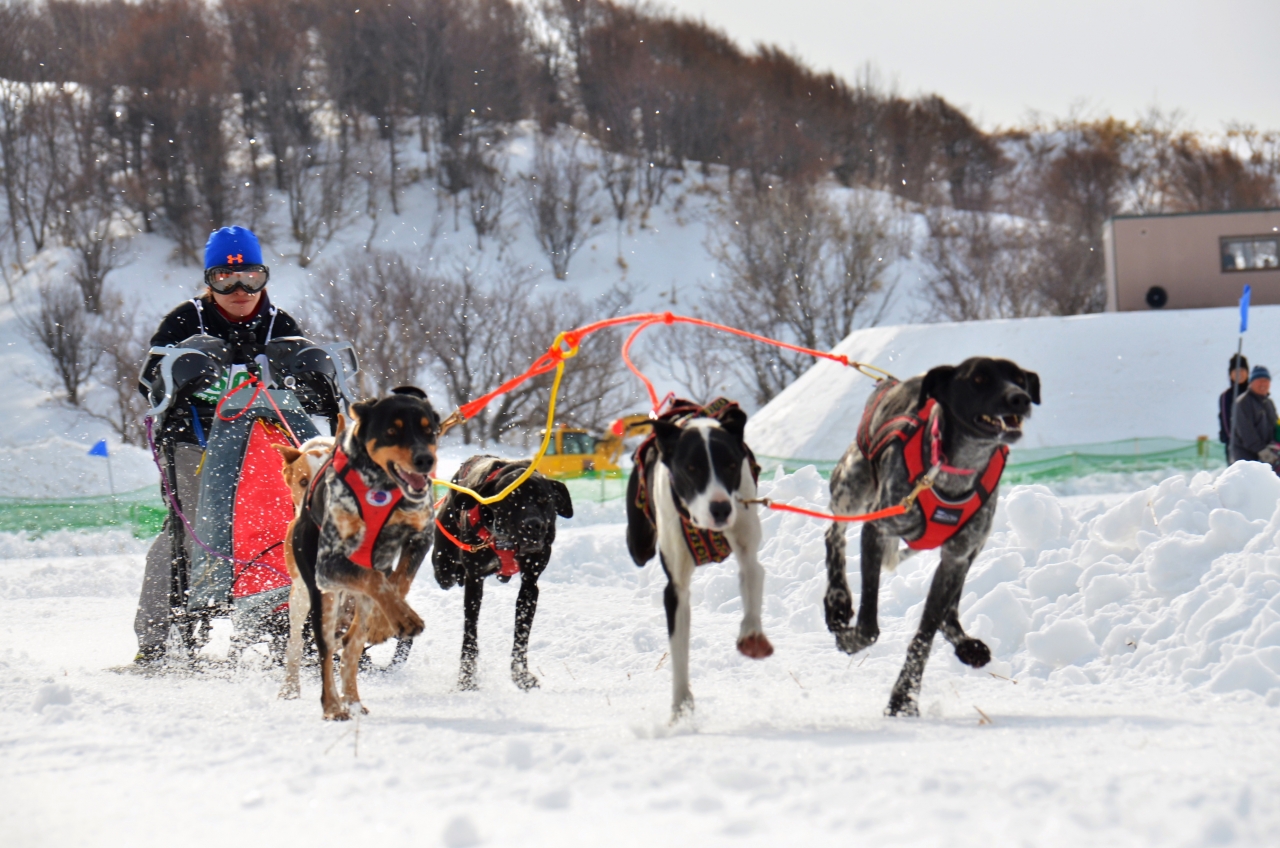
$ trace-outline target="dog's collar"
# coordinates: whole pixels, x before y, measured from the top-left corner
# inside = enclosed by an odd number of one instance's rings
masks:
[[[435,522],[442,535],[463,551],[474,552],[491,549],[500,561],[499,577],[509,579],[521,571],[513,548],[500,548],[495,545],[493,534],[484,523],[480,504],[476,503],[469,509],[460,512],[460,517],[470,529],[474,530],[479,543],[472,545],[464,542],[446,529],[438,516]],[[487,475],[481,485],[491,482],[499,476],[506,466],[499,464]],[[465,477],[468,469],[465,465],[460,476]]]

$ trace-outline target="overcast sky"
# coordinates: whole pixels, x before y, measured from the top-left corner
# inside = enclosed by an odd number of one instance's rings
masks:
[[[1024,124],[1030,109],[1051,117],[1063,117],[1075,106],[1083,106],[1087,115],[1132,118],[1151,105],[1181,110],[1201,132],[1219,132],[1227,121],[1238,120],[1280,130],[1280,0],[947,0],[662,0],[666,6],[719,27],[746,48],[765,41],[793,51],[819,70],[832,70],[851,81],[868,62],[901,94],[937,93],[962,108],[986,129]]]

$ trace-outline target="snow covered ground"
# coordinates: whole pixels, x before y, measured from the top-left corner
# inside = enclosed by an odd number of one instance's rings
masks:
[[[1039,486],[1004,492],[994,534],[966,584],[961,621],[993,647],[994,663],[980,672],[960,665],[940,638],[925,678],[920,719],[887,719],[880,715],[921,608],[937,553],[910,558],[883,581],[881,641],[858,658],[838,654],[822,623],[822,524],[774,512],[765,519],[766,627],[778,651],[763,663],[744,659],[733,648],[741,608],[733,562],[703,568],[695,580],[692,671],[698,714],[688,725],[668,727],[670,684],[659,566],[635,570],[624,551],[621,505],[594,505],[564,523],[544,585],[529,657],[543,688],[518,692],[506,673],[516,587],[491,584],[481,623],[481,692],[456,692],[462,595],[437,589],[426,569],[409,597],[428,625],[405,668],[361,683],[371,715],[345,725],[322,722],[315,678],[306,676],[302,701],[278,701],[279,671],[250,665],[225,674],[145,678],[103,670],[129,659],[143,544],[121,534],[0,544],[0,751],[0,829],[6,845],[223,845],[250,835],[256,844],[344,844],[370,837],[389,844],[562,846],[637,845],[1279,845],[1280,739],[1280,482],[1261,466],[1243,465],[1220,473],[1173,477],[1134,494],[1058,496]],[[764,482],[764,494],[794,503],[825,506],[825,486],[811,468]],[[225,651],[227,632],[221,628],[207,650]]]

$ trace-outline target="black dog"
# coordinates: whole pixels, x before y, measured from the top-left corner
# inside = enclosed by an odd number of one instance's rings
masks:
[[[358,660],[365,647],[394,636],[403,641],[422,632],[423,621],[406,603],[405,596],[430,547],[433,512],[430,496],[430,475],[435,466],[440,419],[419,388],[401,387],[382,399],[357,402],[350,407],[352,423],[344,429],[329,461],[314,478],[295,525],[291,541],[298,572],[310,596],[313,628],[322,663],[322,703],[325,719],[347,720],[351,704],[362,708],[356,684]],[[345,635],[342,662],[343,692],[340,699],[332,678],[338,620],[350,601],[355,613]]]
[[[862,589],[856,625],[849,627],[853,607],[846,576],[845,525],[833,522],[826,535],[828,586],[825,598],[826,621],[841,650],[852,654],[874,643],[878,637],[877,604],[881,569],[892,570],[898,562],[898,537],[915,549],[941,548],[941,560],[931,585],[920,623],[885,714],[918,716],[917,693],[935,634],[940,628],[962,662],[980,668],[991,659],[987,645],[965,634],[957,615],[966,573],[988,537],[996,505],[996,491],[1009,446],[1020,438],[1022,422],[1040,400],[1040,377],[1004,359],[971,358],[956,366],[940,366],[904,382],[884,380],[868,401],[856,440],[833,471],[830,482],[832,511],[842,515],[861,514],[912,501],[906,514],[866,523],[861,530]]]
[[[477,626],[486,577],[495,573],[504,584],[518,572],[522,580],[517,598],[511,669],[513,682],[522,689],[535,688],[539,681],[528,671],[527,650],[539,594],[537,581],[549,561],[556,532],[556,515],[571,519],[574,511],[567,486],[536,472],[503,500],[484,506],[468,495],[450,490],[444,500],[437,522],[432,560],[438,585],[445,590],[463,582],[465,587],[465,614],[459,685],[462,690],[476,690],[475,675],[478,653]],[[530,461],[509,462],[483,454],[467,460],[452,479],[486,498],[501,492],[527,469]]]

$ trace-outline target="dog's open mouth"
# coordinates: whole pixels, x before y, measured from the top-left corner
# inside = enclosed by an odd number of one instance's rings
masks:
[[[418,473],[395,462],[391,462],[389,470],[391,475],[399,483],[406,494],[415,498],[419,498],[425,495],[430,485],[430,478],[426,475]]]
[[[978,416],[978,424],[993,434],[1016,433],[1020,434],[1023,420],[1022,416],[1015,414],[1010,414],[998,417],[985,414]]]

